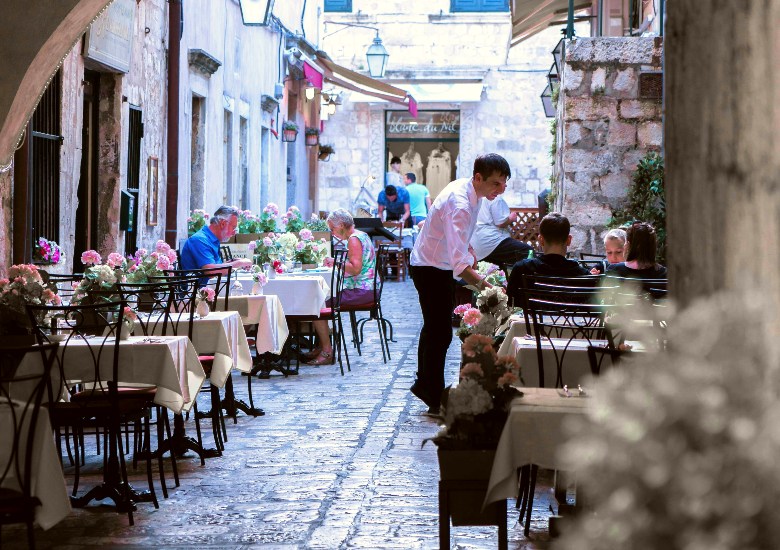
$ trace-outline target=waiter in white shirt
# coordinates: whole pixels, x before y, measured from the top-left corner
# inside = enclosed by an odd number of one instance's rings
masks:
[[[503,268],[506,264],[513,265],[518,261],[526,258],[532,247],[526,243],[513,238],[508,228],[513,223],[517,221],[517,214],[512,212],[504,199],[500,196],[495,199],[482,201],[474,234],[471,239],[471,244],[476,254],[478,261],[486,261],[497,265]]]
[[[454,306],[455,279],[460,279],[481,289],[491,286],[475,271],[476,259],[469,243],[475,227],[482,197],[493,200],[506,190],[506,182],[511,176],[510,166],[503,157],[490,153],[475,159],[472,178],[454,180],[440,192],[433,204],[411,254],[411,272],[419,297],[423,318],[423,325],[418,344],[418,363],[417,378],[410,391],[427,405],[431,414],[438,414],[441,393],[444,388],[444,370],[446,354],[452,338],[451,316]]]

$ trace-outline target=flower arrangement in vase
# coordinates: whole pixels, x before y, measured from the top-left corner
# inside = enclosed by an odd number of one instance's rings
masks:
[[[276,236],[274,233],[270,233],[262,239],[260,239],[249,245],[254,244],[253,254],[255,263],[260,265],[271,262],[279,256],[279,247],[276,240]]]
[[[30,333],[32,327],[26,311],[26,304],[37,305],[59,305],[61,301],[59,296],[50,288],[46,286],[37,267],[31,264],[17,264],[10,267],[8,271],[8,277],[0,277],[0,334],[25,334]]]
[[[502,327],[509,319],[511,312],[507,306],[508,298],[503,288],[497,286],[482,290],[477,297],[476,307],[466,304],[456,307],[453,313],[461,317],[461,323],[457,333],[462,340],[472,334],[494,337],[500,332]]]
[[[59,264],[63,256],[61,249],[55,241],[50,241],[44,238],[39,238],[34,246],[33,253],[33,261],[36,263],[54,265]]]
[[[258,265],[252,265],[252,277],[254,282],[251,290],[251,294],[256,295],[263,293],[263,288],[268,281],[268,279],[263,270],[262,266]]]
[[[496,265],[485,261],[480,261],[477,266],[477,271],[486,281],[488,283],[495,287],[497,286],[505,288],[507,287],[507,281],[505,272]]]
[[[519,383],[520,369],[513,357],[496,355],[491,337],[473,333],[464,341],[462,350],[464,363],[460,371],[458,386],[446,388],[442,395],[442,412],[445,426],[432,440],[437,446],[449,449],[494,449],[498,442],[506,420],[512,399],[523,394],[512,385]]]
[[[191,236],[209,223],[210,215],[204,210],[200,209],[196,209],[191,211],[187,219],[187,223],[188,235]]]
[[[210,311],[210,304],[213,305],[216,297],[214,289],[209,287],[203,287],[198,290],[196,297],[196,313],[202,318],[206,317]]]
[[[123,311],[122,318],[122,322],[120,326],[120,331],[119,340],[125,340],[134,332],[135,323],[138,319],[137,312],[127,305]]]
[[[75,289],[71,302],[76,305],[86,298],[88,293],[95,290],[104,291],[115,290],[117,282],[125,281],[125,271],[127,267],[127,262],[121,254],[114,252],[108,255],[106,262],[102,263],[102,256],[96,250],[88,250],[81,254],[81,263],[85,266],[84,277]]]
[[[312,232],[308,229],[303,228],[300,232],[301,240],[295,246],[294,260],[300,262],[306,266],[316,265],[320,263],[327,253],[327,244],[324,238],[317,241],[314,240]]]
[[[163,275],[165,271],[173,268],[174,264],[177,260],[176,252],[164,241],[158,240],[155,246],[155,250],[150,253],[144,248],[138,249],[133,257],[128,257],[126,278],[128,282],[139,283],[149,282],[149,277],[158,277]]]

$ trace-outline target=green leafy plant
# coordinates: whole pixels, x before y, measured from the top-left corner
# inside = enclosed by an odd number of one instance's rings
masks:
[[[319,130],[316,128],[311,127],[307,127],[305,130],[305,134],[306,136],[319,135]]]
[[[288,131],[298,131],[299,127],[295,122],[291,121],[284,121],[282,125],[282,129]]]
[[[633,184],[628,194],[628,202],[625,208],[614,210],[612,217],[608,223],[609,228],[620,227],[630,225],[637,220],[649,223],[655,228],[657,237],[657,262],[665,264],[666,240],[666,213],[664,175],[664,159],[658,152],[650,152],[640,160],[633,175]]]

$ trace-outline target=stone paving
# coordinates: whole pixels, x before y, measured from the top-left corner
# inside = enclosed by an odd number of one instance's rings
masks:
[[[376,334],[367,335],[362,358],[351,348],[352,371],[341,377],[337,366],[301,367],[299,376],[272,375],[270,379],[253,381],[254,402],[267,412],[262,418],[239,417],[236,425],[228,418],[228,438],[224,457],[207,460],[203,468],[195,457],[178,460],[182,486],[173,489],[164,501],[158,486],[159,510],[146,503],[139,504],[132,528],[125,515],[116,513],[111,506],[94,503],[77,511],[48,531],[36,530],[38,548],[124,547],[197,548],[425,549],[438,548],[438,466],[434,444],[420,445],[439,430],[437,423],[424,414],[426,407],[408,392],[416,369],[416,349],[422,320],[413,283],[387,283],[384,297],[385,315],[394,325],[396,342],[391,344],[392,361],[383,364]],[[524,538],[512,500],[508,502],[509,547],[515,549],[548,549],[547,521],[551,499],[551,476],[539,475],[530,538]],[[497,527],[452,527],[450,547],[460,549],[497,548]],[[92,456],[81,481],[79,494],[99,481],[101,458]],[[3,548],[26,548],[24,531],[16,527],[3,528]],[[455,338],[448,354],[447,381],[456,383],[460,344]],[[145,465],[132,473],[134,487],[146,488]],[[246,377],[233,375],[237,396],[246,398]],[[212,437],[208,420],[204,420],[204,438]],[[66,468],[66,479],[72,484],[72,468]],[[188,433],[194,435],[193,420],[187,422]],[[201,395],[202,408],[207,408],[207,396]]]

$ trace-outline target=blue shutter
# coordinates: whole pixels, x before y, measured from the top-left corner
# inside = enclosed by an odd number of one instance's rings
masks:
[[[498,12],[509,11],[509,0],[451,0],[451,12]]]
[[[325,0],[324,5],[324,12],[352,12],[352,0]]]

